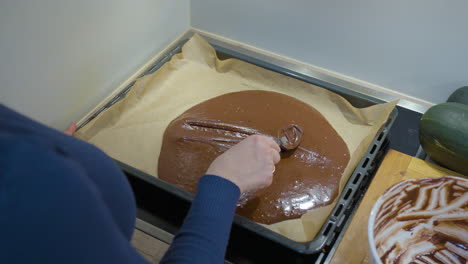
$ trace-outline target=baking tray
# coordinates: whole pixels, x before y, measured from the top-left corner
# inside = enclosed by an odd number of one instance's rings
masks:
[[[339,240],[353,213],[380,161],[379,157],[384,151],[387,140],[387,135],[397,116],[398,112],[395,107],[387,121],[377,134],[366,153],[350,177],[338,199],[338,202],[314,239],[308,242],[296,242],[266,228],[246,218],[236,215],[234,220],[235,224],[253,233],[276,243],[297,253],[305,255],[314,255],[317,263],[323,263],[334,250],[337,240]],[[159,179],[136,169],[117,160],[115,161],[127,176],[136,196],[138,208],[138,216],[170,233],[175,233],[181,225],[184,217],[189,208],[193,195]],[[230,58],[236,58],[279,73],[328,89],[340,95],[349,101],[354,107],[366,107],[383,101],[301,74],[237,52],[223,47],[212,44],[221,59]],[[138,77],[153,73],[179,52],[188,39],[184,39],[176,44],[166,53]],[[78,129],[82,127],[105,110],[120,100],[124,98],[135,82],[132,82],[107,103],[93,114],[81,124]],[[170,212],[170,216],[158,217],[158,213],[153,214],[154,211]],[[160,202],[153,199],[164,199],[162,208],[154,205]],[[179,209],[174,210],[175,203]]]

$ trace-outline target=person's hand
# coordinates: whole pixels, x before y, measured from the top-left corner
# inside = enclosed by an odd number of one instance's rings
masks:
[[[66,134],[70,136],[73,136],[75,133],[77,128],[77,124],[74,122],[70,124],[64,132]]]
[[[272,181],[273,173],[275,169],[275,164],[280,161],[280,146],[271,138],[266,136],[256,135],[248,137],[232,147],[214,160],[208,169],[206,174],[216,175],[229,180],[238,186],[242,192],[246,192],[269,186]]]

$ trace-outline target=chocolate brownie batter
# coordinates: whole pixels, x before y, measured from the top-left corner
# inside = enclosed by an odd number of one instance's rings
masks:
[[[242,196],[236,213],[260,223],[270,224],[289,219],[298,218],[308,210],[329,204],[338,196],[340,178],[349,160],[349,151],[344,141],[322,115],[312,107],[292,97],[279,93],[264,91],[243,91],[222,95],[198,104],[185,112],[170,123],[165,132],[159,160],[158,171],[159,178],[176,185],[192,193],[196,191],[197,181],[206,171],[213,160],[232,146],[248,136],[255,134],[262,134],[285,140],[286,150],[281,153],[282,159],[276,166],[273,182],[269,187]]]

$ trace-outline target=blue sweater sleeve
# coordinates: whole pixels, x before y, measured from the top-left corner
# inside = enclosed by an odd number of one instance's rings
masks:
[[[237,202],[240,195],[240,189],[233,183],[220,177],[212,175],[205,175],[200,180],[198,184],[198,189],[188,214],[185,219],[182,227],[175,237],[173,242],[163,259],[160,263],[201,263],[205,264],[214,263],[224,263],[224,258]]]

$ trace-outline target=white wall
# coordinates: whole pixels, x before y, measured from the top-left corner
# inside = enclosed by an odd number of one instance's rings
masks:
[[[468,1],[464,0],[441,1],[437,0],[395,0],[391,1],[371,0],[290,0],[286,1],[274,0],[242,0],[230,1],[208,0],[192,0],[191,9],[191,23],[193,27],[299,60],[303,62],[385,87],[398,92],[434,103],[444,101],[454,89],[468,84]]]
[[[189,0],[81,0],[77,1],[69,0],[1,0],[0,5],[0,102],[51,126],[62,129],[70,122],[81,117],[92,108],[152,57],[189,28]]]

